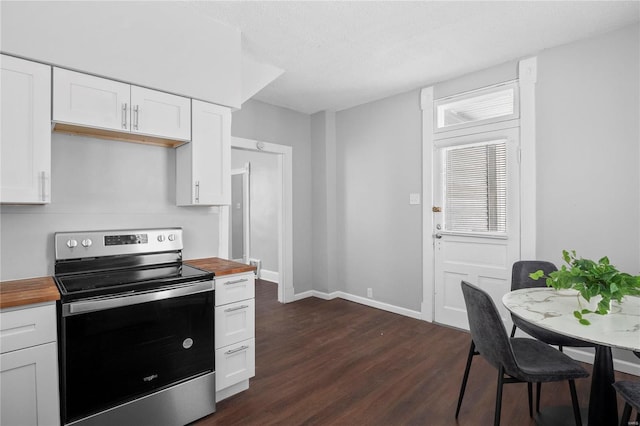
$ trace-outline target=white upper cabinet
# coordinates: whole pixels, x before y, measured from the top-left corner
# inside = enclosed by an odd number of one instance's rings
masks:
[[[182,206],[191,205],[230,205],[231,177],[231,112],[228,108],[200,101],[192,100],[192,142],[178,147],[176,155],[177,162],[176,177],[176,196],[177,204]]]
[[[57,68],[54,69],[53,104],[53,121],[71,123],[79,125],[113,130],[126,131],[130,130],[130,85],[89,75]]]
[[[173,139],[187,140],[191,139],[191,99],[131,85],[131,126],[133,132],[160,136]]]
[[[60,123],[176,140],[189,140],[191,136],[190,119],[190,99],[94,76],[58,68],[54,68],[53,97],[53,122]]]
[[[51,67],[41,64],[0,54],[1,70],[0,96],[1,100],[0,171],[0,202],[22,204],[42,204],[50,202],[51,143]]]

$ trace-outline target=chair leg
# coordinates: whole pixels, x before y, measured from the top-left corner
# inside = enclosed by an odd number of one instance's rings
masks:
[[[620,424],[622,426],[622,425],[627,426],[629,422],[631,414],[632,408],[630,404],[626,403],[624,407],[621,419]]]
[[[462,401],[465,391],[469,374],[470,369],[473,356],[477,354],[475,350],[475,344],[472,339],[470,346],[465,370],[462,382],[460,391],[456,410],[455,417],[457,420],[460,410]]]
[[[531,418],[533,417],[532,408],[532,384],[531,382],[527,382],[528,396],[528,400],[529,414]]]
[[[501,410],[501,405],[504,375],[504,369],[501,365],[498,372],[497,390],[496,397],[496,404],[494,418],[494,426],[499,426],[500,422]]]
[[[569,384],[571,395],[574,414],[576,426],[582,426],[581,414],[576,391],[575,384],[574,380],[569,380]]]
[[[540,407],[541,389],[541,382],[537,382],[536,385],[536,412],[540,413]]]
[[[515,323],[512,327],[512,328],[510,336],[512,339],[514,336],[516,331],[516,327]]]

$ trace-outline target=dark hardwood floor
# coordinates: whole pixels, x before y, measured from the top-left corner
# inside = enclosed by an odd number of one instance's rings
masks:
[[[277,302],[275,284],[258,280],[256,284],[256,376],[250,381],[250,389],[218,403],[216,413],[197,422],[197,426],[233,425],[490,425],[493,420],[497,372],[479,356],[474,359],[465,397],[458,421],[453,418],[470,340],[467,333],[339,299],[328,301],[315,298],[309,298],[285,305]],[[502,425],[536,425],[528,416],[526,384],[505,384],[502,414]],[[570,393],[567,382],[543,384],[541,409],[560,406],[570,407]],[[578,394],[583,406],[588,403],[590,378],[576,381]],[[638,379],[633,376],[618,374],[618,379]],[[567,424],[573,424],[571,411],[567,411]]]

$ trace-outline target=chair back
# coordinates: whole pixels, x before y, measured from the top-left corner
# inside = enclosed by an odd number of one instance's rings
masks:
[[[513,264],[512,271],[511,291],[524,288],[539,287],[546,287],[546,279],[533,280],[528,275],[538,270],[542,270],[547,277],[550,272],[557,271],[557,267],[553,263],[545,261],[532,261],[518,261]]]
[[[466,307],[470,330],[473,341],[479,353],[495,368],[503,366],[508,375],[519,370],[518,369],[509,339],[498,311],[491,297],[483,290],[463,280],[461,285]]]

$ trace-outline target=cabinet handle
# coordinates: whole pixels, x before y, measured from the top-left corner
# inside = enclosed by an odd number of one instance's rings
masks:
[[[123,129],[127,129],[127,113],[128,105],[127,103],[123,103],[122,108],[122,127]]]
[[[198,181],[196,181],[195,184],[195,203],[199,203],[200,186],[200,182]]]
[[[243,351],[248,349],[249,347],[245,345],[246,346],[242,346],[239,348],[231,350],[225,352],[225,355],[228,355]]]
[[[225,282],[224,285],[231,285],[250,281],[246,278],[241,279],[232,281]]]
[[[249,307],[249,305],[243,305],[238,307],[226,309],[225,310],[224,312],[231,312],[240,310],[245,309]]]
[[[48,175],[46,171],[42,171],[41,173],[40,171],[40,176],[42,191],[41,190],[42,197],[42,201],[48,201],[49,195],[47,191],[48,185]]]
[[[137,105],[135,105],[134,110],[134,120],[135,118],[134,125],[134,129],[137,130],[138,130],[139,124],[139,106]]]

